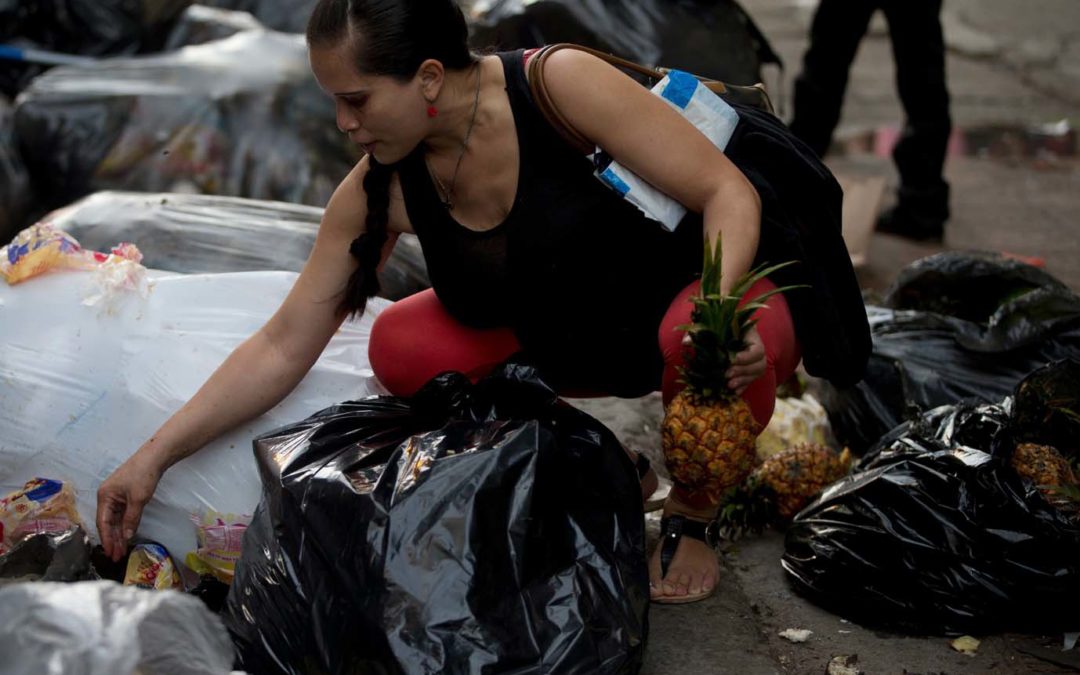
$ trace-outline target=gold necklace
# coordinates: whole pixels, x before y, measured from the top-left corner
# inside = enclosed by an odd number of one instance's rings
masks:
[[[466,149],[467,145],[475,124],[478,108],[481,78],[480,64],[477,64],[477,83],[471,119],[461,145],[461,149],[450,181],[449,188],[445,185],[431,166],[425,154],[425,160],[430,174],[441,192],[440,201],[447,210],[454,209],[453,198],[457,177]]]

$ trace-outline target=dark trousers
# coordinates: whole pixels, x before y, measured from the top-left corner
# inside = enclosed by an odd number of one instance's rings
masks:
[[[851,65],[874,12],[881,9],[886,15],[895,62],[897,87],[906,117],[904,130],[892,154],[901,178],[899,206],[923,218],[944,221],[948,216],[948,186],[942,175],[951,124],[945,76],[945,50],[940,19],[941,0],[821,0],[812,24],[810,46],[804,58],[803,70],[795,82],[794,100],[795,114],[790,129],[821,156],[826,152],[839,119]]]

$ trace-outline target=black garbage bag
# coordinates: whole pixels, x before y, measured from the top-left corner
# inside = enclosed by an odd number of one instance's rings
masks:
[[[647,632],[648,587],[640,490],[633,468],[610,429],[558,399],[530,367],[509,364],[473,386],[458,373],[441,374],[411,399],[380,397],[335,406],[254,441],[266,493],[248,530],[224,615],[244,669],[254,672],[632,673],[640,668]]]
[[[300,271],[311,252],[323,209],[309,206],[231,197],[166,193],[145,193],[104,191],[90,195],[69,206],[49,214],[45,220],[56,228],[72,235],[86,249],[106,251],[121,242],[135,243],[143,254],[143,264],[148,268],[186,273],[212,273],[263,270]],[[394,301],[431,287],[420,244],[414,235],[402,234],[391,256],[380,272],[381,296]]]
[[[874,347],[863,381],[851,388],[841,390],[825,382],[817,393],[828,412],[837,440],[861,456],[891,429],[919,412],[969,399],[993,403],[1008,395],[1026,374],[1050,361],[1080,357],[1080,297],[1045,271],[1001,255],[965,252],[948,252],[921,259],[903,270],[884,298],[885,307],[867,307]]]
[[[160,50],[168,28],[184,9],[191,4],[191,0],[0,0],[0,42],[15,43],[24,48],[34,48],[74,55],[95,56],[130,54]],[[35,64],[4,61],[0,72],[0,91],[12,97],[24,88],[32,78],[44,71],[46,67]]]
[[[1079,418],[1066,412],[1080,409],[1080,364],[1062,361],[1033,373],[1018,387],[1017,396],[995,404],[966,403],[938,408],[892,431],[859,465],[853,475],[834,485],[797,516],[787,532],[782,564],[795,588],[824,607],[865,624],[922,633],[983,633],[1004,630],[1037,631],[1078,630],[1080,623],[1073,600],[1080,597],[1080,523],[1073,512],[1052,506],[1036,487],[1023,481],[1008,463],[1018,440],[1047,442],[1035,419],[1055,418],[1071,443],[1061,451],[1075,456],[1080,430]]]
[[[13,110],[7,100],[0,94],[0,245],[6,244],[24,225],[23,220],[27,216],[33,201],[30,189],[30,179],[29,174],[18,152],[14,136],[14,125]]]
[[[530,48],[560,42],[570,42],[590,47],[647,65],[675,68],[734,84],[754,84],[761,81],[761,65],[768,63],[780,64],[780,59],[744,9],[734,0],[522,0],[495,0],[471,17],[471,43],[478,48],[493,46],[502,49]]]
[[[50,208],[65,205],[86,194],[102,189],[198,193],[268,199],[322,206],[358,159],[358,153],[334,127],[333,104],[310,75],[303,36],[249,29],[227,38],[162,55],[112,59],[83,66],[61,66],[35,79],[15,105],[16,136],[38,194]]]
[[[247,12],[210,7],[200,4],[195,4],[190,6],[178,17],[162,47],[162,51],[172,51],[182,47],[206,43],[226,38],[245,30],[258,30],[265,27],[253,16]]]
[[[64,530],[35,533],[24,538],[14,545],[11,550],[0,556],[0,579],[15,581],[56,581],[69,582],[99,579],[91,561],[91,548],[88,536],[82,527],[75,526]]]

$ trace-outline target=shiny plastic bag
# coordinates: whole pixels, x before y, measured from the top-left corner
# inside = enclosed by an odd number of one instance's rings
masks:
[[[226,39],[189,47],[163,55],[110,59],[86,65],[58,67],[35,79],[20,97],[15,112],[16,135],[34,183],[47,208],[65,205],[86,194],[101,189],[181,192],[251,197],[322,206],[359,158],[357,152],[334,126],[333,102],[320,90],[309,69],[303,36],[264,31],[243,31]]]
[[[1080,297],[1048,273],[1018,261],[991,254],[949,252],[923,258],[904,269],[885,297],[886,307],[867,307],[874,346],[864,380],[850,389],[838,389],[824,382],[818,392],[831,420],[838,441],[860,456],[900,422],[920,412],[969,398],[992,403],[1008,395],[1027,373],[1055,359],[1080,358]]]
[[[247,533],[225,616],[244,667],[253,672],[406,672],[625,673],[639,670],[645,644],[648,591],[640,491],[632,465],[611,431],[586,414],[558,400],[531,368],[509,365],[473,386],[457,372],[436,377],[412,399],[382,397],[342,404],[257,439],[255,445],[266,494]]]
[[[491,0],[474,2],[471,13],[471,43],[478,48],[493,46],[503,49],[530,48],[561,42],[570,42],[590,47],[647,65],[675,68],[733,84],[754,84],[761,81],[761,65],[781,62],[767,40],[736,0],[691,0],[679,2],[660,0]]]
[[[43,221],[73,235],[86,247],[105,249],[117,241],[137,243],[147,267],[183,273],[227,272],[257,270],[300,271],[309,256],[323,211],[316,207],[239,198],[163,193],[137,193],[106,191],[93,194],[69,206],[49,214]],[[430,287],[426,264],[416,235],[402,234],[391,256],[380,272],[381,297],[397,300]]]
[[[985,633],[1007,630],[1033,631],[1078,630],[1080,622],[1073,599],[1080,598],[1080,523],[1068,512],[1049,504],[1037,487],[1022,480],[1009,464],[1016,443],[1072,440],[1061,452],[1075,456],[1080,420],[1066,411],[1080,409],[1080,364],[1063,361],[1033,373],[1018,387],[1018,397],[995,404],[964,404],[938,408],[888,434],[849,477],[827,489],[819,499],[800,513],[787,531],[782,563],[796,589],[830,610],[866,624],[923,633]],[[1043,421],[1054,419],[1069,429],[1068,434],[1047,434]]]
[[[78,583],[26,583],[0,588],[0,654],[4,655],[3,672],[9,675],[134,675],[141,673],[180,675],[225,675],[231,672],[233,657],[231,647],[219,620],[197,599],[178,592],[159,592],[120,585],[110,581],[90,581]]]
[[[21,487],[38,475],[68,483],[76,491],[78,512],[90,529],[95,521],[97,486],[191,397],[234,348],[263,325],[284,299],[296,277],[295,273],[271,272],[189,276],[157,276],[146,299],[135,293],[120,293],[106,306],[86,306],[82,299],[93,286],[93,273],[55,271],[14,287],[0,283],[0,495]],[[268,413],[237,428],[171,468],[163,478],[140,522],[139,535],[164,545],[177,560],[196,548],[196,529],[189,517],[211,508],[227,513],[250,514],[259,502],[260,485],[254,460],[246,449],[252,437],[341,400],[384,392],[367,365],[368,336],[373,318],[388,302],[373,301],[364,319],[345,323],[297,389]]]

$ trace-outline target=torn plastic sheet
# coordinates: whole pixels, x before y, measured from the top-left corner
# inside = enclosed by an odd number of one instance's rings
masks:
[[[301,271],[311,251],[323,212],[323,208],[278,202],[205,195],[103,191],[86,197],[67,207],[52,212],[42,220],[72,235],[86,248],[106,250],[120,240],[135,243],[143,254],[143,264],[149,268],[186,273],[208,273],[264,270],[271,271]],[[381,297],[396,300],[431,287],[422,251],[415,235],[401,234],[392,254],[380,272]]]
[[[87,525],[95,523],[97,486],[195,392],[236,346],[260,328],[280,304],[296,279],[296,273],[266,272],[186,276],[156,274],[153,289],[145,299],[130,292],[106,310],[81,304],[93,275],[83,272],[55,272],[14,287],[0,284],[0,479],[0,495],[22,486],[29,479],[40,475],[69,483],[76,489],[78,511]],[[368,368],[367,347],[372,318],[389,303],[375,299],[362,319],[345,323],[296,390],[270,412],[225,435],[166,472],[142,518],[139,535],[164,545],[179,560],[196,546],[196,532],[189,516],[210,509],[225,513],[250,514],[259,501],[260,483],[249,448],[251,439],[259,433],[303,417],[334,402],[384,392]]]

